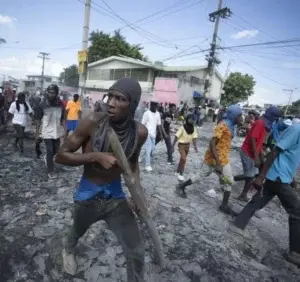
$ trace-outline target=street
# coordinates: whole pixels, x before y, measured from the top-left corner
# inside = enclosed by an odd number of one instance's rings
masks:
[[[295,266],[285,261],[281,254],[288,249],[288,222],[287,215],[276,198],[254,217],[248,227],[250,240],[231,233],[227,230],[230,223],[230,217],[220,213],[218,209],[222,196],[216,176],[211,176],[203,180],[200,185],[194,185],[187,189],[188,199],[181,199],[173,192],[178,179],[174,176],[175,166],[167,165],[165,144],[159,143],[154,154],[153,173],[141,172],[142,183],[150,206],[150,210],[160,234],[166,256],[172,267],[172,271],[161,271],[155,263],[155,252],[144,225],[140,222],[146,247],[146,281],[174,282],[203,281],[299,281],[300,270]],[[1,231],[0,238],[0,281],[52,281],[72,281],[76,282],[91,281],[100,281],[107,282],[126,281],[125,259],[121,248],[116,239],[103,222],[95,223],[83,237],[78,245],[78,274],[73,278],[63,272],[61,253],[63,236],[72,222],[72,194],[81,175],[82,168],[68,168],[57,165],[59,180],[48,181],[44,161],[35,159],[33,141],[25,140],[25,156],[21,157],[13,151],[12,145],[13,131],[9,131],[7,135],[0,135],[0,201],[1,205],[0,222]],[[212,124],[206,124],[199,131],[200,139],[199,144],[200,152],[196,155],[191,148],[187,164],[186,175],[200,168],[202,158],[212,131]],[[241,166],[237,149],[242,140],[237,139],[231,154],[233,169],[236,174],[241,172]],[[232,200],[233,208],[239,212],[244,205],[235,199],[241,191],[242,182],[234,187]],[[218,193],[215,198],[209,197],[205,192],[214,187]],[[178,161],[179,155],[175,151],[175,160]]]

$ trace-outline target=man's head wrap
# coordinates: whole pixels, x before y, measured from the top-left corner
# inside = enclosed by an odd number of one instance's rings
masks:
[[[130,78],[123,78],[118,80],[111,86],[109,90],[115,90],[123,94],[129,99],[130,105],[130,110],[132,117],[133,117],[136,110],[140,101],[142,91],[139,83],[136,79]]]
[[[136,124],[134,120],[134,115],[140,100],[141,96],[141,87],[137,80],[130,78],[122,78],[115,82],[109,90],[114,90],[119,92],[125,95],[129,100],[130,114],[124,121],[120,123],[116,123],[110,122],[106,119],[100,121],[95,133],[93,142],[93,146],[95,151],[104,152],[108,150],[108,143],[106,133],[107,133],[108,125],[112,127],[118,136],[121,144],[126,156],[130,159],[136,151],[138,143],[138,137]],[[102,107],[99,107],[100,111],[105,111],[106,109],[105,103],[102,102]]]

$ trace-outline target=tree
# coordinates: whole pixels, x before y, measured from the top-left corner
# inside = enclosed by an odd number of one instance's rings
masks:
[[[119,56],[121,55],[141,60],[148,61],[148,58],[142,54],[143,47],[138,44],[131,44],[127,42],[125,37],[121,34],[120,30],[115,31],[113,35],[108,34],[101,31],[96,30],[91,32],[89,40],[90,40],[91,44],[89,48],[89,57],[88,59],[90,63],[112,56]]]
[[[79,77],[77,64],[76,66],[75,64],[65,68],[64,69],[60,74],[59,79],[60,83],[64,83],[66,85],[72,87],[78,87],[79,83]]]
[[[229,77],[226,80],[223,87],[223,92],[221,98],[221,103],[223,106],[227,106],[231,104],[235,104],[246,101],[254,92],[254,87],[256,83],[251,75],[246,74],[242,74],[239,72],[233,72],[235,73],[230,73]]]

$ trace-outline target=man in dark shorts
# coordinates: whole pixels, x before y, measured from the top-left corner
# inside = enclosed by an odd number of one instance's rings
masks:
[[[134,114],[141,96],[141,87],[136,80],[129,78],[124,78],[119,80],[108,90],[107,113],[102,110],[98,112],[92,112],[85,118],[81,120],[74,133],[65,141],[56,157],[56,161],[62,164],[72,166],[84,166],[83,175],[74,196],[75,206],[73,225],[67,236],[62,253],[65,271],[71,274],[76,274],[77,266],[74,250],[78,241],[92,224],[100,220],[105,220],[109,227],[116,236],[122,246],[127,262],[127,276],[129,282],[143,282],[144,254],[144,247],[136,220],[123,192],[121,184],[121,170],[114,155],[109,152],[106,136],[108,127],[112,127],[119,138],[122,147],[128,160],[135,178],[136,183],[140,183],[138,160],[141,148],[147,139],[148,133],[146,127],[138,122],[134,121]],[[75,152],[82,147],[82,153]]]

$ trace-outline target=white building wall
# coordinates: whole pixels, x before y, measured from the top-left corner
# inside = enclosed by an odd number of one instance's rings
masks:
[[[190,82],[184,81],[179,82],[178,80],[178,91],[177,89],[178,96],[180,101],[191,102],[193,101],[193,92],[195,91],[199,92],[203,92],[203,85],[195,85],[191,86]]]
[[[221,87],[222,83],[220,79],[217,75],[214,75],[212,81],[211,89],[210,90],[208,94],[207,93],[207,98],[210,99],[214,100],[218,102],[219,102],[221,93]]]
[[[139,69],[144,68],[144,67],[140,65],[115,60],[113,61],[102,64],[98,66],[93,66],[88,68],[88,72],[87,76],[86,87],[89,88],[108,89],[114,84],[115,80],[93,80],[89,79],[89,70],[92,69],[97,69],[101,70],[108,69]],[[143,91],[149,91],[153,86],[153,72],[154,71],[149,68],[148,76],[148,80],[147,82],[143,81],[139,81],[140,84]]]

